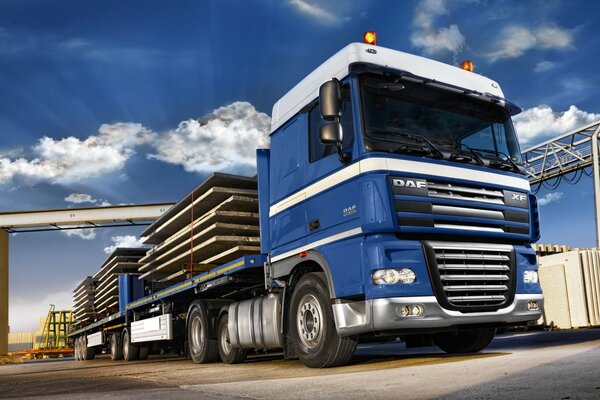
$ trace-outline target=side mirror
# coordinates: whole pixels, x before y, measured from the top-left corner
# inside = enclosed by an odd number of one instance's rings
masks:
[[[320,112],[323,119],[330,121],[334,121],[340,118],[341,114],[341,86],[339,81],[335,78],[326,82],[320,86],[319,93]]]
[[[320,143],[327,145],[337,145],[342,143],[343,139],[343,134],[341,124],[338,122],[333,122],[322,125],[320,129]]]
[[[342,141],[343,143],[343,133],[342,126],[340,122],[336,121],[337,122],[331,122],[321,126],[319,133],[320,135],[320,143],[327,145],[333,145],[335,146],[341,163],[346,164],[351,161],[351,153],[347,153],[343,152]]]

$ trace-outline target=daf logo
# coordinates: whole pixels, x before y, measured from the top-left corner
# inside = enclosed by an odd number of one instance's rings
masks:
[[[526,195],[516,193],[512,193],[512,200],[520,201],[521,202],[526,200],[527,199]]]
[[[393,179],[393,183],[395,186],[408,188],[425,189],[427,188],[427,183],[423,181],[408,180],[398,179]]]

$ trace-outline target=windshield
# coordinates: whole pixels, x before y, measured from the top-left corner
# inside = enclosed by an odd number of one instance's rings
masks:
[[[405,80],[399,78],[364,75],[361,77],[362,103],[366,147],[368,151],[380,151],[418,155],[435,158],[445,158],[466,162],[474,162],[495,168],[508,169],[522,164],[520,151],[508,111],[499,105],[459,93]]]

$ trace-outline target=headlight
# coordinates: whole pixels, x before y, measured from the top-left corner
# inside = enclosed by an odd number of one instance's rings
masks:
[[[538,283],[539,281],[538,272],[534,270],[525,270],[524,273],[523,279],[525,283]]]
[[[401,283],[412,283],[416,282],[416,275],[411,269],[403,268],[399,270],[393,269],[382,269],[374,271],[372,275],[372,279],[375,284],[380,285],[389,285]]]

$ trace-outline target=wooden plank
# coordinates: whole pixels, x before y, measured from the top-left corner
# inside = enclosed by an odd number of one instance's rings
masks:
[[[203,215],[198,215],[198,219],[194,221],[193,226],[194,234],[200,230],[204,229],[210,225],[218,222],[225,223],[233,223],[258,226],[258,202],[255,198],[239,196],[232,196],[214,208]],[[167,250],[180,243],[191,236],[191,224],[188,220],[178,231],[158,245],[152,248],[139,262],[144,263],[149,262],[152,258],[156,257]],[[227,210],[231,207],[235,207],[237,211]]]
[[[250,177],[220,173],[214,173],[206,179],[189,193],[186,197],[181,200],[174,205],[150,226],[141,233],[140,237],[150,237],[159,230],[167,222],[171,220],[174,216],[178,215],[187,208],[188,208],[193,199],[201,198],[206,192],[215,187],[227,187],[231,188],[257,190],[257,181],[256,177]],[[156,245],[165,238],[155,241]]]
[[[257,191],[253,189],[238,189],[222,187],[213,187],[189,204],[178,213],[167,220],[159,224],[155,223],[142,234],[142,242],[145,244],[158,244],[174,234],[183,226],[191,222],[192,215],[203,215],[233,195],[241,195],[247,197],[257,197]],[[153,230],[148,229],[153,228]]]
[[[194,244],[205,242],[216,236],[230,236],[259,237],[259,227],[254,225],[244,225],[220,223],[215,223],[194,235],[193,240],[189,238],[183,240],[173,247],[155,256],[142,267],[140,267],[140,271],[148,270],[150,268],[168,260],[170,258],[176,257],[184,253],[189,253],[193,242]]]

